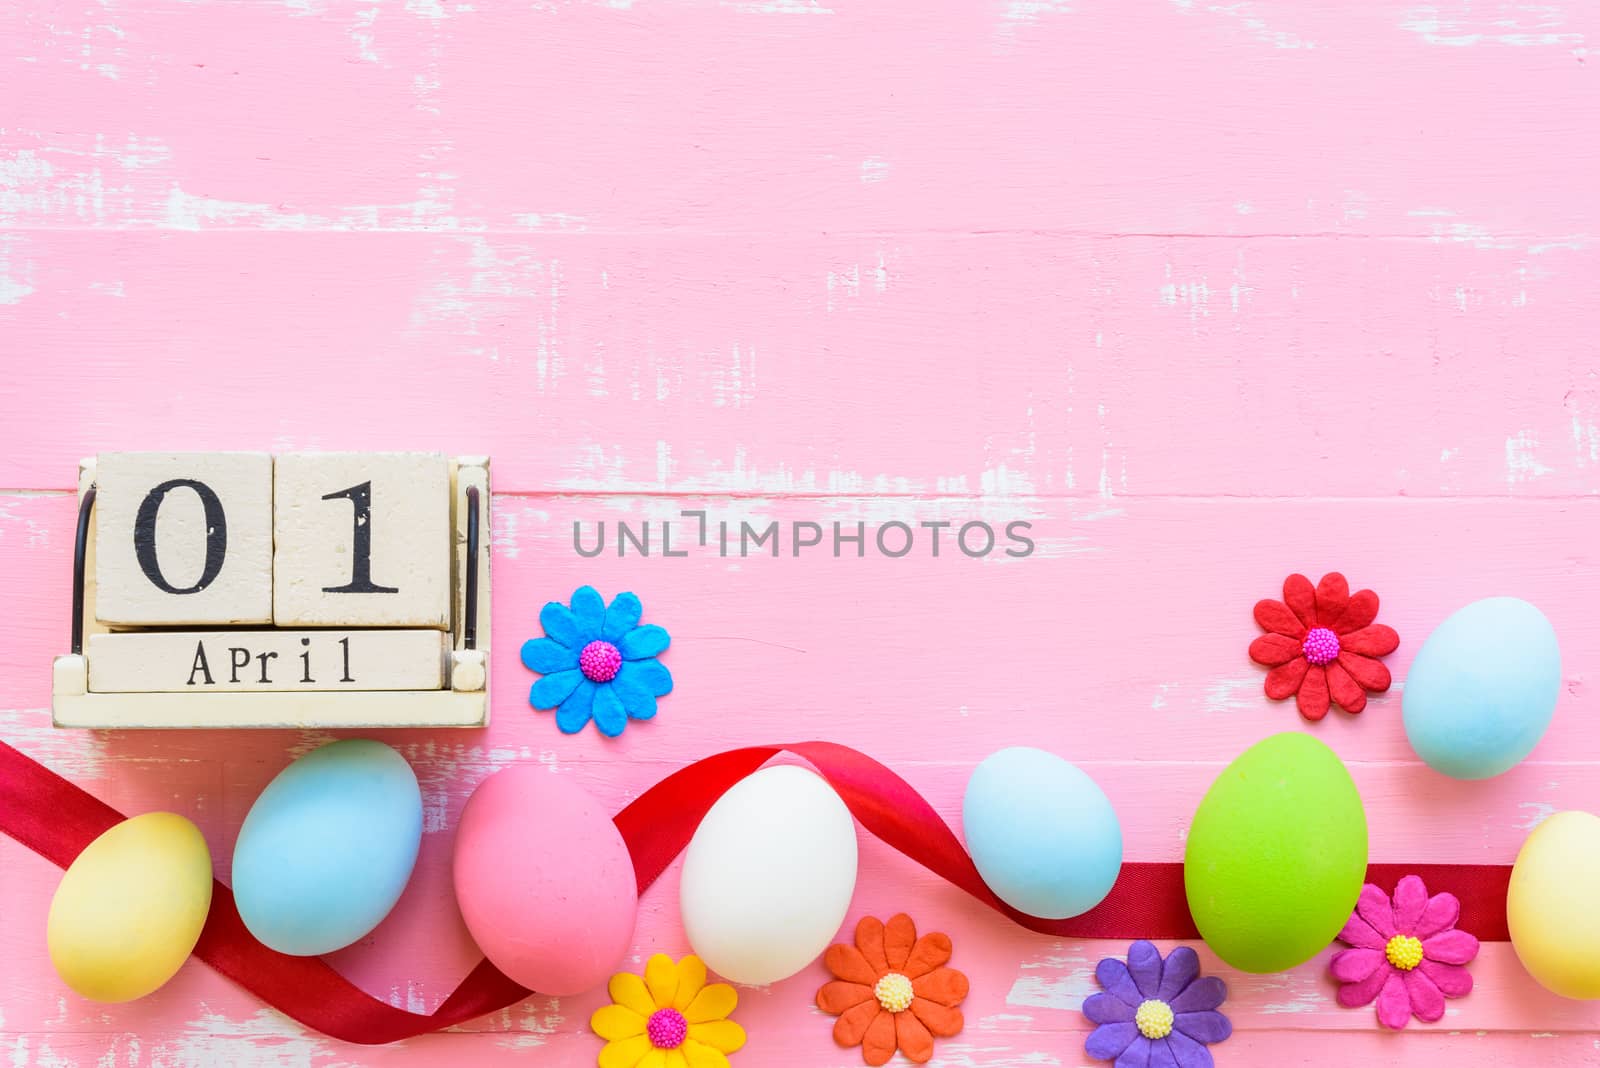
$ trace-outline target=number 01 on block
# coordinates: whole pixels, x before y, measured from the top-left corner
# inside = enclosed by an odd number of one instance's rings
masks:
[[[261,454],[257,453],[115,453],[84,461],[80,467],[72,651],[55,662],[53,717],[57,727],[481,726],[487,721],[489,609],[489,464],[487,458],[424,453]]]

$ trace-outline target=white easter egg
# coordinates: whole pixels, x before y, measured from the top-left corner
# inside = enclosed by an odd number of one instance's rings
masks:
[[[814,772],[791,765],[761,769],[732,787],[711,808],[698,827],[686,852],[680,887],[681,914],[689,944],[711,970],[733,982],[758,986],[791,977],[812,962],[834,941],[851,903],[857,877],[857,844],[854,819],[834,790]]]

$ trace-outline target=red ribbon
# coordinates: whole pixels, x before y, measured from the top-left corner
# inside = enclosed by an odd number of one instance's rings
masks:
[[[1029,930],[1060,937],[1115,939],[1198,939],[1187,905],[1180,863],[1125,863],[1109,896],[1092,911],[1068,920],[1046,920],[1020,913],[1001,902],[984,883],[956,836],[924,798],[890,769],[854,749],[824,741],[736,749],[708,757],[671,774],[614,817],[633,859],[641,894],[687,845],[704,814],[729,788],[784,751],[805,759],[830,783],[863,826],[883,842]],[[258,998],[308,1027],[349,1042],[383,1044],[448,1027],[512,1005],[530,994],[485,961],[479,964],[432,1014],[413,1013],[379,1000],[356,987],[320,959],[286,956],[264,947],[243,926],[228,886],[214,885],[212,907],[194,954]],[[121,813],[0,741],[0,830],[64,869],[100,834],[125,818]],[[1503,865],[1377,865],[1369,866],[1367,879],[1388,890],[1405,874],[1421,875],[1431,892],[1451,891],[1462,901],[1460,926],[1484,940],[1508,939],[1504,905],[1511,867]]]

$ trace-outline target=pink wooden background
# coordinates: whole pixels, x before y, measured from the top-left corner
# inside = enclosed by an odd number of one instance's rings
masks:
[[[66,648],[75,461],[113,448],[436,448],[495,457],[495,716],[488,731],[392,733],[424,783],[427,831],[417,877],[389,921],[334,962],[369,990],[414,1009],[431,1009],[476,959],[447,888],[451,828],[471,787],[497,766],[541,761],[618,807],[673,768],[729,744],[820,737],[858,745],[900,769],[953,820],[970,766],[1007,743],[1044,745],[1090,769],[1120,808],[1130,860],[1178,860],[1191,809],[1221,765],[1259,736],[1303,724],[1261,694],[1249,609],[1290,571],[1339,569],[1382,594],[1403,671],[1432,625],[1468,599],[1513,592],[1544,607],[1562,637],[1567,683],[1554,726],[1528,762],[1494,782],[1458,785],[1419,766],[1404,741],[1397,692],[1312,729],[1345,757],[1367,800],[1374,860],[1510,862],[1530,827],[1559,808],[1600,808],[1600,733],[1590,679],[1600,672],[1600,378],[1596,40],[1600,8],[1584,0],[867,3],[800,0],[501,2],[18,0],[0,12],[0,736],[128,811],[173,808],[199,821],[225,879],[235,831],[258,789],[323,734],[59,733],[48,726],[49,659]],[[0,1058],[16,1068],[592,1062],[600,1043],[584,1029],[600,995],[529,1002],[454,1032],[371,1051],[309,1034],[194,963],[148,1001],[101,1008],[66,992],[47,964],[42,931],[56,870],[0,839]],[[1230,978],[1236,1036],[1216,1050],[1220,1065],[1592,1065],[1600,1056],[1600,1008],[1543,995],[1500,943],[1473,967],[1480,987],[1438,1026],[1378,1035],[1371,1011],[1339,1011],[1319,960],[1286,976]],[[951,933],[973,985],[965,1034],[941,1045],[936,1064],[984,1067],[1086,1065],[1079,1004],[1108,945],[1055,941],[1014,929],[866,838],[853,918],[902,910]],[[642,595],[648,619],[669,626],[678,691],[619,741],[564,737],[523,702],[530,677],[515,658],[543,603],[585,582]],[[729,522],[1031,521],[1039,550],[1029,559],[804,555],[580,560],[570,546],[572,521],[669,519],[695,506]],[[746,1068],[857,1065],[810,1006],[817,969],[742,997]],[[635,952],[685,951],[671,874],[644,899]]]

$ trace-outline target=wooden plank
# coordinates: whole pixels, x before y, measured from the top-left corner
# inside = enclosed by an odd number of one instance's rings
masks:
[[[485,693],[444,690],[406,691],[365,691],[345,693],[322,691],[277,691],[218,694],[182,693],[95,693],[57,696],[52,705],[52,723],[57,727],[112,729],[228,728],[325,729],[358,728],[481,727],[487,718]]]
[[[1372,815],[1399,837],[1420,819],[1431,831],[1415,838],[1423,851],[1460,815],[1459,834],[1524,825],[1557,798],[1600,807],[1600,796],[1573,774],[1520,769],[1484,784],[1457,784],[1418,765],[1400,724],[1401,684],[1424,639],[1448,614],[1474,598],[1511,592],[1548,613],[1563,647],[1566,682],[1550,730],[1531,760],[1554,763],[1600,757],[1585,706],[1586,679],[1600,675],[1600,622],[1581,594],[1600,583],[1600,499],[1335,501],[1234,499],[1109,500],[836,497],[825,499],[581,496],[495,496],[493,513],[495,610],[490,684],[514,745],[572,744],[525,701],[534,678],[517,658],[522,640],[539,635],[538,607],[593,582],[607,597],[632,589],[675,640],[664,661],[687,688],[661,699],[657,720],[636,725],[664,753],[684,761],[731,744],[768,742],[810,731],[903,762],[976,761],[1000,745],[1027,741],[1079,761],[1218,766],[1272,730],[1308,730],[1346,759],[1394,768]],[[1355,717],[1336,711],[1314,726],[1262,693],[1264,670],[1248,661],[1254,600],[1278,594],[1286,573],[1335,566],[1382,596],[1380,619],[1399,630],[1402,646],[1386,661],[1398,685]],[[38,638],[0,647],[0,708],[44,710],[50,703],[49,659],[67,649],[73,496],[6,497],[0,505],[0,574],[12,611]],[[928,542],[899,560],[880,555],[873,530],[883,523],[988,521],[997,531],[1016,518],[1033,523],[1034,556],[972,559],[946,548],[934,559]],[[760,531],[779,522],[783,554],[739,553],[740,523]],[[833,555],[831,523],[868,523],[864,556]],[[1441,530],[1470,531],[1470,551],[1457,566],[1437,563]],[[829,542],[793,556],[790,532],[797,521],[823,524]],[[648,523],[653,555],[615,551],[618,520],[640,536]],[[602,519],[608,528],[605,554],[589,560],[573,550],[574,524],[590,546]],[[885,734],[880,718],[901,707],[916,708],[910,727]],[[1207,771],[1183,771],[1182,790],[1202,789]],[[707,546],[698,542],[695,512],[704,510],[711,526]],[[662,556],[662,523],[673,526],[675,557]],[[718,526],[731,525],[729,556],[719,555]],[[1146,829],[1176,842],[1165,822]]]
[[[118,633],[92,635],[87,642],[89,691],[108,693],[157,692],[228,693],[250,691],[366,691],[439,689],[444,685],[448,635],[436,630],[322,629],[304,630]]]
[[[123,1026],[90,1032],[15,1028],[0,1030],[0,1041],[25,1068],[102,1063],[117,1068],[139,1068],[148,1062],[178,1068],[209,1068],[213,1063],[249,1068],[410,1068],[419,1061],[415,1048],[443,1049],[457,1065],[499,1065],[537,1058],[542,1068],[591,1068],[602,1043],[584,1028],[567,1000],[534,998],[493,1017],[494,1030],[451,1030],[449,1037],[365,1048],[354,1062],[346,1046],[300,1029],[282,1017],[254,1008],[243,994],[218,986],[196,983],[182,987],[189,998],[204,994],[205,1016],[152,1029],[130,1014],[117,1014]],[[1535,1032],[1477,1034],[1415,1025],[1402,1036],[1370,1030],[1309,1035],[1297,1030],[1240,1033],[1211,1049],[1220,1068],[1328,1068],[1406,1064],[1460,1068],[1594,1068],[1596,1048],[1592,1034]],[[999,1014],[995,1020],[967,1013],[967,1029],[954,1039],[939,1041],[933,1064],[962,1068],[1105,1068],[1082,1052],[1087,1030],[1038,1024],[1033,1031],[1021,1030],[1031,1020],[1023,1014]],[[753,1036],[750,1045],[730,1059],[803,1068],[862,1068],[860,1050],[838,1048],[829,1037],[829,1019],[788,1001],[753,1015],[749,998],[741,998],[737,1018]]]
[[[1370,2],[1097,5],[1036,2],[959,5],[930,20],[922,6],[815,2],[440,4],[393,22],[356,3],[188,5],[181,0],[121,0],[109,16],[90,6],[40,20],[25,3],[0,9],[0,38],[14,43],[5,144],[14,158],[0,225],[97,229],[446,230],[652,234],[667,230],[702,233],[1003,231],[1436,237],[1493,241],[1519,234],[1594,234],[1592,90],[1584,59],[1600,32],[1594,4],[1577,0],[1541,4]],[[1161,77],[1119,58],[1159,56]],[[507,141],[552,146],[546,153],[507,153]],[[161,47],[181,27],[183,48]],[[448,151],[448,167],[425,154]]]
[[[1335,999],[1338,984],[1328,975],[1328,963],[1335,949],[1328,949],[1301,966],[1274,975],[1252,975],[1227,967],[1202,943],[1192,943],[1201,957],[1203,974],[1218,975],[1228,984],[1230,995],[1225,1008],[1241,1031],[1271,1031],[1290,1027],[1324,1032],[1376,1030],[1375,1008],[1345,1009]],[[1486,942],[1469,968],[1475,982],[1470,996],[1447,1001],[1447,1013],[1440,1026],[1451,1030],[1486,1032],[1521,1031],[1531,1018],[1539,1020],[1542,1029],[1554,1032],[1600,1030],[1600,1004],[1565,999],[1540,988],[1528,977],[1509,942]],[[1005,1005],[1020,1012],[1045,1015],[1065,1026],[1076,1026],[1082,1019],[1078,1012],[1084,998],[1102,989],[1094,977],[1095,965],[1106,956],[1126,957],[1128,942],[1107,940],[1039,940],[998,936],[1025,965],[985,978],[1006,988]],[[1162,942],[1164,953],[1178,943]]]
[[[1600,243],[1347,240],[1263,237],[1246,241],[1008,233],[776,234],[755,239],[699,234],[449,234],[31,232],[9,237],[10,272],[52,282],[1,308],[13,346],[34,356],[10,368],[17,434],[0,459],[0,486],[71,489],[74,458],[107,446],[98,426],[52,413],[126,404],[124,338],[161,337],[163,356],[140,366],[140,411],[166,412],[202,365],[221,383],[246,383],[222,405],[184,407],[179,418],[145,419],[127,441],[164,449],[217,441],[272,450],[408,448],[492,454],[497,492],[794,495],[1351,498],[1590,496],[1600,465],[1600,392],[1591,345],[1574,342],[1569,311],[1593,305]],[[367,382],[405,367],[413,384],[353,417],[340,389],[297,390],[292,427],[264,369],[295,383],[326,381],[330,369]],[[299,321],[283,308],[335,306],[340,314]],[[118,296],[106,291],[107,264],[138,264],[117,276]],[[236,285],[239,262],[251,263],[251,285]]]

